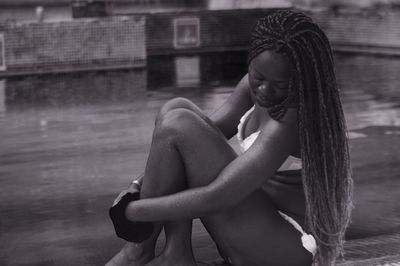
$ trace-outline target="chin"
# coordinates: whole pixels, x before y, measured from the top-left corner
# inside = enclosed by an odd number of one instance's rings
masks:
[[[261,106],[265,108],[271,108],[282,103],[283,102],[282,100],[278,101],[274,101],[268,100],[264,98],[260,97],[257,97],[257,101],[259,104]]]

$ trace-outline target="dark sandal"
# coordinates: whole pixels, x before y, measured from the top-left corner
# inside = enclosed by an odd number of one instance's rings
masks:
[[[130,242],[140,243],[148,239],[152,234],[154,230],[154,224],[151,222],[133,222],[128,220],[125,216],[125,210],[129,202],[137,200],[141,197],[139,192],[134,193],[128,193],[124,195],[118,203],[109,209],[109,214],[114,226],[115,231],[118,237]]]

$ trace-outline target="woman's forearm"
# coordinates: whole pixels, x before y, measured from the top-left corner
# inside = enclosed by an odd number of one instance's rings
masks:
[[[197,218],[211,214],[224,208],[224,204],[223,201],[214,201],[213,193],[210,193],[206,187],[200,187],[186,190],[184,191],[169,195],[155,198],[148,198],[132,202],[128,205],[125,213],[127,218],[132,221],[159,221],[176,220]]]

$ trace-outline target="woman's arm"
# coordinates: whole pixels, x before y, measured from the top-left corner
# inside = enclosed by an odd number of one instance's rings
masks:
[[[251,98],[250,89],[248,81],[248,75],[246,74],[241,80],[238,84],[233,92],[225,102],[209,116],[212,120],[222,132],[227,139],[229,139],[234,136],[237,132],[237,126],[242,115],[253,106],[253,102]]]
[[[296,110],[290,108],[284,118],[281,122],[270,120],[266,125],[255,142],[250,149],[236,159],[223,169],[213,182],[207,186],[190,189],[171,195],[161,197],[145,199],[133,202],[129,204],[126,210],[126,217],[133,221],[157,221],[187,219],[205,216],[225,209],[234,206],[262,185],[269,177],[273,175],[286,159],[296,146],[298,142],[297,115]]]

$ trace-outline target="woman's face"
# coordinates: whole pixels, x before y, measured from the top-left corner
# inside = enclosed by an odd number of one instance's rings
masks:
[[[250,63],[248,70],[248,78],[252,94],[260,105],[266,107],[271,107],[282,102],[288,96],[289,80],[289,65],[287,60],[284,56],[272,51],[264,51],[253,59]]]

